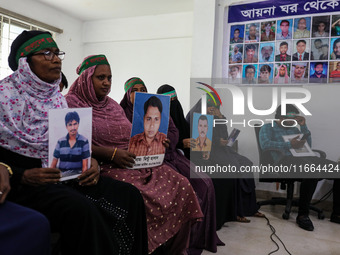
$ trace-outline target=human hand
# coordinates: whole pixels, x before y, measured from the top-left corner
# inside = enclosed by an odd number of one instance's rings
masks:
[[[100,171],[100,169],[97,160],[93,158],[91,158],[91,167],[78,176],[79,184],[79,185],[83,186],[87,186],[96,185],[99,179]]]
[[[135,163],[135,158],[136,158],[135,154],[132,153],[128,151],[120,149],[117,149],[117,151],[113,161],[119,168],[132,168]]]
[[[168,139],[163,140],[162,142],[166,149],[167,147],[167,150],[170,146],[170,140]]]
[[[306,124],[306,121],[304,117],[302,116],[296,116],[295,119],[300,126],[302,126]]]
[[[50,183],[56,183],[60,181],[61,176],[61,172],[59,169],[53,168],[31,168],[33,169],[29,169],[25,170],[22,176],[22,183],[33,186],[44,185]]]
[[[291,140],[290,141],[292,148],[297,149],[302,148],[304,145],[306,141],[307,140],[297,140],[301,137],[299,135],[295,137]]]
[[[196,147],[196,143],[194,139],[192,138],[187,138],[182,140],[183,143],[183,147],[186,148],[194,148]]]
[[[10,185],[9,179],[9,175],[8,171],[6,167],[2,165],[0,165],[0,204],[2,204],[5,200],[11,188]]]
[[[221,138],[220,139],[220,145],[222,146],[226,146],[228,144],[228,140]]]
[[[223,116],[218,108],[214,107],[208,107],[207,112],[208,114],[216,116],[220,118],[223,118]]]

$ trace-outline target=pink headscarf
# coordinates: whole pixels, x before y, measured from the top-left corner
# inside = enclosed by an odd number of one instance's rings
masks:
[[[132,125],[126,117],[124,111],[119,104],[109,97],[107,95],[101,102],[97,98],[93,86],[92,77],[95,71],[96,65],[85,69],[71,86],[69,91],[65,97],[68,103],[69,107],[75,108],[86,107],[93,107],[92,141],[94,145],[108,147],[115,146],[126,150],[128,147]],[[78,66],[77,73],[79,69],[81,65]],[[91,56],[84,58],[85,60]],[[108,137],[107,134],[111,134]]]
[[[285,69],[284,83],[289,83],[289,78],[287,70],[287,66],[283,64],[282,63],[278,69],[278,72],[274,79],[274,83],[278,83],[279,81],[280,75],[279,75],[281,67],[284,67]]]
[[[59,91],[59,85],[61,78],[52,83],[44,82],[33,73],[25,57],[19,59],[19,65],[17,70],[11,75],[0,81],[0,115],[0,146],[19,154],[29,157],[42,159],[43,166],[47,166],[48,150],[48,110],[56,108],[67,108],[67,104],[65,99]]]

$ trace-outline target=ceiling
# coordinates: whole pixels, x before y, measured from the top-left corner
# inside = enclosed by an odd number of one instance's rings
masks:
[[[141,16],[163,14],[179,12],[193,11],[194,0],[56,0],[33,0],[37,2],[43,3],[53,8],[55,8],[71,16],[84,21],[96,20],[103,19],[120,18],[137,16]]]

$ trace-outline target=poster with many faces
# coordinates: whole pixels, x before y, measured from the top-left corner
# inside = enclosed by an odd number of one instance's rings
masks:
[[[232,5],[226,8],[223,49],[223,78],[227,78],[228,83],[244,85],[292,85],[336,83],[340,83],[340,0],[307,1],[303,0],[271,0],[262,2]]]

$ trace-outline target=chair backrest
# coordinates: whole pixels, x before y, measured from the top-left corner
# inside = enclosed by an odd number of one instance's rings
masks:
[[[266,153],[266,155],[264,155],[263,151],[260,145],[260,140],[259,136],[260,130],[262,126],[259,124],[254,124],[254,129],[256,138],[257,146],[259,154],[259,163],[262,164],[273,164],[274,162],[273,158],[272,157],[270,152]]]

